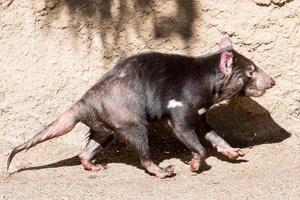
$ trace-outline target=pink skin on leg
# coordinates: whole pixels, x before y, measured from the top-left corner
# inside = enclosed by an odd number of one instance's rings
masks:
[[[200,159],[193,157],[195,158],[191,158],[193,159],[189,162],[191,169],[192,172],[196,172],[200,169],[201,161]]]
[[[230,148],[225,148],[217,147],[217,151],[222,154],[231,159],[235,159],[241,156],[241,157],[245,155],[245,154],[241,149],[237,148],[233,148],[229,147]]]
[[[222,138],[214,131],[212,130],[205,135],[205,139],[209,141],[213,146],[213,147],[217,149],[218,152],[231,159],[235,159],[241,156],[244,156],[245,154],[241,149],[237,148],[233,148]]]
[[[104,170],[105,168],[106,167],[100,164],[94,164],[92,161],[92,159],[96,154],[98,152],[102,149],[103,149],[101,145],[97,141],[93,139],[89,139],[89,140],[84,150],[79,156],[81,162],[84,167],[85,170],[91,171],[95,171]]]
[[[98,171],[106,169],[106,167],[100,164],[96,164],[92,163],[92,161],[84,159],[80,159],[82,164],[83,165],[85,170],[92,171]]]
[[[157,177],[162,179],[173,176],[174,174],[174,167],[171,165],[168,166],[164,168],[162,168],[155,164],[151,161],[141,161],[142,166],[146,169],[147,172],[151,174],[156,176]]]
[[[202,164],[206,163],[204,161],[205,159],[199,155],[194,153],[193,152],[193,157],[189,163],[191,168],[191,171],[194,172],[195,172],[199,171],[202,165]]]

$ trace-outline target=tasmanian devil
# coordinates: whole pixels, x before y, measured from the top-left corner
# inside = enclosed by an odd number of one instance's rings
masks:
[[[190,165],[192,171],[198,171],[205,161],[206,155],[206,149],[200,144],[196,131],[197,127],[200,123],[204,128],[204,137],[219,152],[232,159],[245,155],[239,148],[233,148],[216,133],[206,122],[206,111],[214,104],[237,95],[257,97],[262,96],[266,90],[275,85],[275,81],[250,60],[233,49],[229,38],[224,38],[219,42],[220,50],[214,53],[197,57],[158,53],[153,52],[140,54],[123,59],[84,94],[82,98],[74,104],[54,121],[28,141],[14,148],[8,159],[7,170],[12,159],[18,152],[32,147],[40,143],[67,133],[72,130],[79,121],[90,127],[90,135],[86,147],[79,157],[85,169],[93,171],[105,169],[102,165],[92,163],[92,157],[104,148],[97,139],[100,135],[106,134],[111,132],[124,140],[138,152],[141,164],[147,172],[161,178],[172,176],[174,172],[173,166],[162,168],[151,161],[149,150],[147,128],[151,122],[159,120],[167,121],[177,138],[190,149],[193,155]]]

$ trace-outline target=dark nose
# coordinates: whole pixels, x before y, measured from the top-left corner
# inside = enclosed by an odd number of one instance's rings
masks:
[[[275,86],[276,83],[274,79],[272,77],[271,79],[271,87]]]

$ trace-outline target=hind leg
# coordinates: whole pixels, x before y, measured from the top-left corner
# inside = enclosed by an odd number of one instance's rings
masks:
[[[105,166],[104,166],[100,164],[94,164],[92,161],[93,157],[99,152],[105,148],[105,146],[111,142],[113,138],[113,135],[110,135],[105,138],[101,145],[99,140],[97,137],[98,135],[102,135],[102,133],[96,133],[92,131],[91,131],[88,142],[85,148],[81,154],[79,156],[81,162],[84,167],[85,170],[93,171],[97,171],[105,169]]]
[[[123,127],[118,130],[118,132],[122,138],[138,152],[140,159],[141,164],[145,169],[147,172],[160,178],[164,178],[172,176],[174,172],[173,166],[169,166],[165,168],[162,168],[155,164],[150,158],[149,146],[148,141],[147,130],[145,126],[141,124],[134,124],[130,123],[132,124],[128,124],[121,126]]]

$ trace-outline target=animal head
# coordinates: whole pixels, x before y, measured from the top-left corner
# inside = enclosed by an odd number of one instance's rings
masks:
[[[220,41],[219,45],[221,49],[220,59],[219,70],[223,76],[227,80],[225,84],[230,88],[233,87],[238,89],[238,94],[241,95],[253,97],[259,97],[265,94],[266,90],[272,88],[275,84],[275,80],[254,64],[255,63],[241,54],[234,50],[233,51],[232,43],[229,38],[224,38]],[[236,86],[238,83],[238,87]]]

